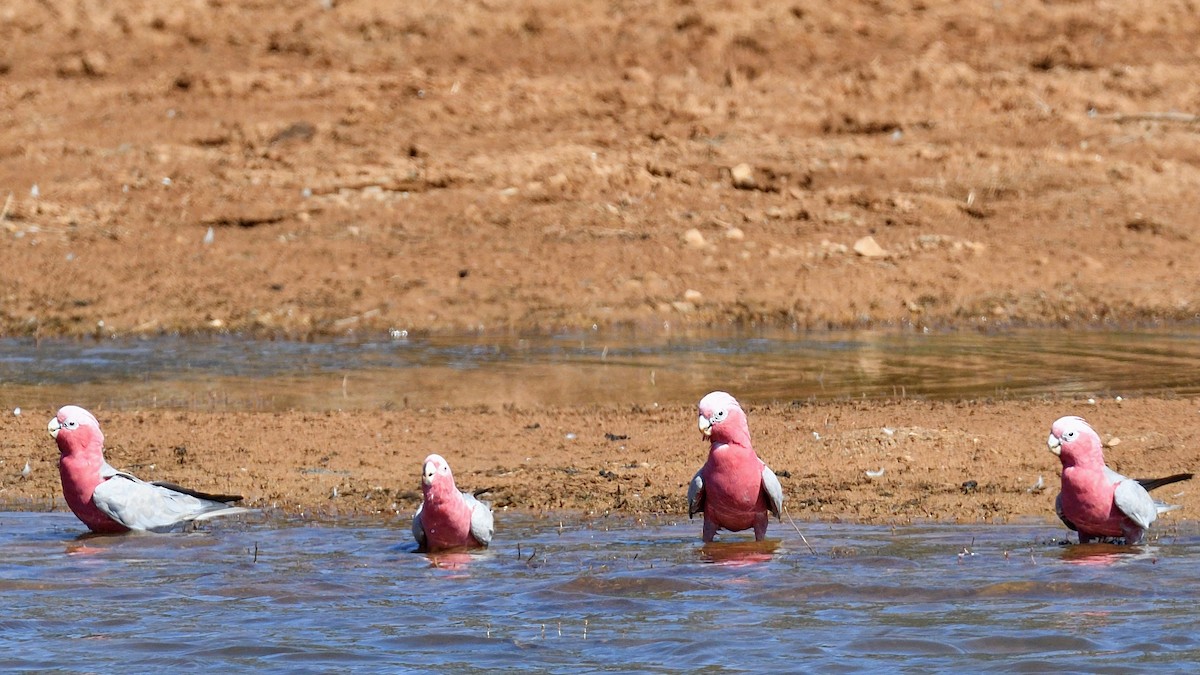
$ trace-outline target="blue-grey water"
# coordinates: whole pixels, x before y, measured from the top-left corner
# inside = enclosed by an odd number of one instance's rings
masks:
[[[250,671],[261,672],[913,672],[1188,672],[1200,662],[1197,578],[1200,574],[1200,524],[1171,517],[1150,548],[1060,545],[1066,530],[1054,524],[872,526],[843,523],[800,523],[814,551],[786,524],[774,523],[765,546],[740,538],[710,546],[700,545],[698,522],[664,516],[644,518],[500,512],[492,550],[431,557],[413,552],[407,519],[315,520],[269,514],[211,522],[198,532],[157,536],[81,537],[84,527],[59,504],[52,511],[0,512],[0,670],[44,672]],[[255,341],[232,337],[75,340],[0,340],[0,406],[53,409],[68,400],[106,408],[164,407],[213,410],[316,410],[438,405],[694,403],[696,396],[719,386],[751,402],[863,397],[992,398],[1200,394],[1200,329],[1171,331],[962,333],[692,334],[652,338],[599,332],[557,337],[415,337],[317,342]]]
[[[1200,329],[1101,331],[1026,330],[991,333],[922,333],[878,332],[791,333],[776,331],[642,335],[600,331],[558,336],[393,337],[315,342],[243,340],[236,337],[54,340],[0,339],[0,405],[55,408],[65,400],[89,401],[91,406],[112,408],[163,407],[221,410],[285,410],[374,409],[399,406],[589,404],[691,404],[704,392],[723,387],[749,403],[854,397],[883,398],[1008,398],[1081,395],[1200,394]]]
[[[0,513],[0,601],[6,609],[0,619],[0,670],[51,672],[332,672],[682,672],[847,672],[944,671],[1115,672],[1186,671],[1200,660],[1200,627],[1195,580],[1200,573],[1200,533],[1164,528],[1164,538],[1147,548],[1061,546],[1054,541],[1063,531],[1051,525],[885,527],[835,523],[802,523],[813,553],[788,524],[774,524],[765,546],[742,538],[703,547],[697,522],[621,517],[564,519],[500,513],[497,545],[485,552],[429,556],[413,552],[405,521],[308,522],[268,516],[211,522],[200,532],[167,535],[78,537],[83,528],[69,513]]]

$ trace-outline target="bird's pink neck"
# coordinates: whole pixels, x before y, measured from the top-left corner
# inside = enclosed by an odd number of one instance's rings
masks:
[[[740,463],[748,457],[757,457],[755,451],[747,444],[743,444],[735,442],[720,441],[714,440],[710,447],[710,459],[717,464],[728,463]]]
[[[423,497],[425,502],[436,505],[443,510],[469,509],[464,503],[460,492],[457,488],[452,478],[444,480],[437,480],[431,485],[423,485]]]
[[[1062,451],[1060,457],[1064,468],[1076,467],[1090,469],[1100,469],[1105,465],[1101,445],[1098,438],[1094,439],[1086,439],[1075,444],[1069,449]]]
[[[751,445],[748,433],[731,433],[730,434],[712,435],[711,441],[710,450],[715,450],[722,446],[726,446],[743,449],[750,449]]]
[[[81,427],[68,435],[60,432],[57,442],[60,450],[59,468],[64,498],[74,514],[94,532],[122,532],[127,529],[114,521],[96,507],[92,502],[93,492],[103,481],[100,474],[104,464],[103,451],[103,437],[87,427]]]
[[[471,518],[471,507],[467,504],[452,480],[437,481],[432,485],[423,486],[424,502],[422,508],[421,515],[428,543],[432,549],[451,548],[471,545],[472,541],[470,532]]]

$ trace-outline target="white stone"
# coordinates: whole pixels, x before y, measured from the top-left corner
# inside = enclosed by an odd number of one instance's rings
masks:
[[[756,185],[753,168],[748,163],[742,163],[735,166],[731,169],[731,174],[733,186],[739,189],[754,189]]]
[[[873,237],[868,235],[857,240],[852,249],[859,255],[868,258],[877,258],[886,257],[888,254],[876,241]]]
[[[707,242],[704,236],[698,229],[693,228],[688,230],[684,234],[684,240],[687,245],[692,248],[703,248],[707,246]]]

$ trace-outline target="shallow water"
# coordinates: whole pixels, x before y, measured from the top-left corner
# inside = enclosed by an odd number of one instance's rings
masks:
[[[407,520],[314,521],[273,515],[213,522],[200,532],[160,536],[88,537],[72,514],[59,512],[0,513],[1,670],[132,672],[158,669],[298,672],[431,670],[444,672],[751,671],[819,672],[992,670],[1126,672],[1174,669],[1200,660],[1195,580],[1200,574],[1200,524],[1179,524],[1151,549],[1058,545],[1066,531],[1054,524],[906,527],[803,523],[814,554],[787,525],[773,524],[766,546],[745,540],[702,547],[699,521],[498,514],[497,544],[487,552],[433,557],[413,553]],[[551,338],[451,338],[315,343],[177,339],[40,342],[0,339],[0,406],[52,409],[68,400],[111,408],[155,406],[222,410],[372,408],[412,405],[647,403],[692,404],[702,393],[720,386],[751,402],[864,396],[949,398],[1200,393],[1200,331],[1097,333],[1020,331],[994,334],[693,334],[644,342],[632,336],[590,334]]]
[[[1200,394],[1200,329],[1167,331],[1015,331],[991,333],[931,333],[863,332],[793,333],[778,331],[723,333],[701,331],[652,337],[610,331],[546,337],[450,337],[318,342],[256,341],[228,337],[58,341],[0,340],[0,405],[53,409],[68,399],[110,408],[161,407],[226,410],[282,410],[373,409],[404,406],[536,404],[690,404],[713,388],[725,388],[749,403],[849,397],[1000,398],[1073,395]]]
[[[277,672],[433,670],[447,672],[745,671],[826,672],[968,670],[1127,672],[1175,669],[1200,661],[1200,629],[1194,581],[1200,573],[1200,533],[1173,531],[1154,548],[1063,547],[1052,541],[1064,532],[1051,524],[899,527],[801,523],[817,554],[810,553],[790,525],[773,524],[766,547],[743,539],[702,547],[698,521],[559,518],[500,513],[497,544],[484,553],[431,556],[413,553],[406,521],[305,522],[272,518],[215,521],[196,533],[153,536],[84,537],[73,515],[56,513],[0,513],[0,591],[3,670],[126,672],[161,668]]]

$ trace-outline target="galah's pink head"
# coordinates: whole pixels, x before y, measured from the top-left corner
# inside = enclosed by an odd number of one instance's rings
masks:
[[[453,490],[455,486],[453,476],[446,460],[438,454],[431,454],[424,461],[422,475],[422,486],[424,490],[436,487]]]
[[[90,412],[78,406],[70,405],[60,408],[56,416],[48,422],[48,433],[55,439],[62,456],[93,452],[102,454],[104,437],[97,420]]]
[[[1104,462],[1101,440],[1096,432],[1083,418],[1076,416],[1064,416],[1054,422],[1047,441],[1050,451],[1059,457],[1064,467],[1085,464],[1103,466]]]
[[[746,416],[736,399],[726,392],[714,391],[703,397],[698,405],[699,418],[698,423],[701,433],[715,444],[731,443],[746,446],[750,446],[750,435]]]

